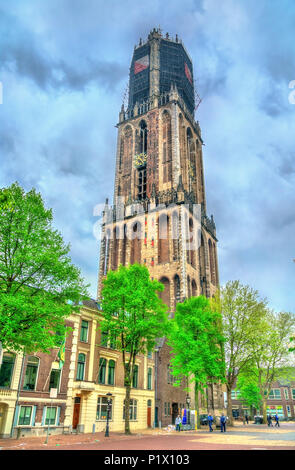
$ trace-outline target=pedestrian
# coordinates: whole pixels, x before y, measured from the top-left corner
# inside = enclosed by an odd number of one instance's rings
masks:
[[[181,419],[179,414],[176,418],[175,422],[176,426],[176,431],[180,431]]]
[[[268,427],[271,427],[269,426],[273,427],[272,420],[272,416],[269,414],[267,417]]]
[[[277,413],[275,415],[275,420],[276,422],[275,427],[280,427],[279,421],[279,417]]]
[[[222,414],[220,419],[221,431],[222,432],[226,432],[226,421],[227,419],[223,413]]]
[[[249,424],[249,418],[246,412],[245,417],[246,423]]]
[[[212,432],[213,432],[212,423],[213,425],[213,418],[211,414],[209,413],[208,417],[209,431]]]

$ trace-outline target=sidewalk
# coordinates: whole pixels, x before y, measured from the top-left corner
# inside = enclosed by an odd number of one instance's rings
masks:
[[[168,431],[156,429],[143,429],[145,430],[135,432],[130,435],[125,435],[124,433],[114,432],[110,431],[109,438],[105,437],[105,432],[91,433],[71,434],[49,435],[48,444],[45,444],[46,436],[30,436],[17,439],[0,439],[0,450],[11,449],[33,449],[42,447],[46,448],[48,446],[68,446],[82,444],[94,444],[100,442],[100,443],[114,441],[120,441],[126,439],[140,439],[148,436],[165,435],[175,433],[175,431]],[[189,433],[193,431],[185,431]]]

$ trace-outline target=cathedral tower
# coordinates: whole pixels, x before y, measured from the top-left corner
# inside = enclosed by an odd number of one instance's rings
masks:
[[[146,40],[135,47],[130,69],[129,86],[129,96],[127,110],[123,105],[119,114],[114,201],[113,207],[106,203],[100,257],[98,292],[99,298],[103,279],[109,269],[117,269],[120,264],[126,265],[138,262],[147,266],[151,276],[163,283],[165,288],[161,295],[172,316],[177,303],[189,297],[202,294],[208,297],[213,295],[218,285],[217,240],[214,219],[206,215],[206,206],[202,149],[203,142],[199,123],[194,120],[195,104],[195,94],[192,62],[182,43],[178,38],[163,37],[160,30],[153,29]],[[171,424],[185,400],[185,393],[172,386],[173,379],[169,371],[169,349],[163,340],[159,345],[155,371],[156,387],[156,419],[163,424]]]

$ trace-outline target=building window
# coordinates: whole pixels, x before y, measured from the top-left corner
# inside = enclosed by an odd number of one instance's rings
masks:
[[[20,409],[19,417],[18,421],[18,425],[30,425],[31,423],[32,410],[32,406],[21,406]]]
[[[231,393],[231,398],[234,399],[238,400],[240,398],[241,394],[242,393],[238,390],[232,390]]]
[[[289,398],[288,389],[284,389],[285,399],[288,400]]]
[[[147,150],[147,126],[145,121],[141,121],[140,124],[140,138],[139,149],[140,153],[142,153],[146,154]]]
[[[82,320],[81,327],[80,337],[80,341],[85,342],[89,341],[88,340],[88,328],[89,322],[84,320]]]
[[[57,411],[57,407],[48,407],[47,406],[46,411],[45,425],[55,425],[56,423]]]
[[[138,386],[138,365],[135,365],[134,368],[133,379],[132,384],[133,388],[137,388]]]
[[[116,342],[117,344],[116,336],[113,334],[111,334],[109,347],[112,349],[116,349]]]
[[[146,189],[147,181],[146,168],[144,168],[138,170],[138,198],[139,200],[143,200],[146,199]]]
[[[39,362],[39,358],[33,356],[29,356],[27,362],[26,370],[24,380],[23,386],[23,390],[35,390],[37,377]]]
[[[107,397],[98,397],[97,408],[96,420],[106,420],[107,418]],[[110,401],[110,408],[109,415],[109,419],[112,419],[112,398]]]
[[[295,389],[292,389],[292,399],[295,400]]]
[[[151,390],[152,388],[152,369],[150,368],[148,368],[147,386],[148,390]]]
[[[167,382],[168,384],[172,384],[175,383],[178,379],[178,377],[177,376],[173,376],[172,371],[171,365],[168,364],[167,367]]]
[[[271,399],[281,399],[281,393],[280,389],[272,389],[270,393],[268,398]]]
[[[115,371],[115,362],[114,360],[110,360],[109,362],[108,371],[108,384],[110,385],[114,385]]]
[[[49,390],[51,390],[51,388],[59,389],[60,380],[61,370],[57,369],[52,369],[51,372],[50,377]]]
[[[101,384],[105,384],[106,372],[106,368],[107,362],[105,358],[100,358],[99,365],[98,383]]]
[[[148,351],[147,356],[149,359],[152,359],[153,355],[153,352],[152,351]]]
[[[80,380],[80,381],[84,380],[85,368],[86,357],[85,354],[81,353],[78,356],[77,374],[76,379],[76,380]]]
[[[102,331],[101,334],[101,346],[103,347],[107,347],[108,343],[108,332],[106,331]]]
[[[4,353],[3,358],[2,364],[0,368],[0,388],[10,388],[11,386],[11,381],[14,367],[15,359],[15,355],[6,353]]]
[[[129,419],[132,420],[136,420],[137,418],[137,400],[132,399],[130,400],[129,415]],[[124,420],[125,418],[125,401],[124,399],[123,417]]]

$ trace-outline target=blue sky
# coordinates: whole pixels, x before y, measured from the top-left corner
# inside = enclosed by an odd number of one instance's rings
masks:
[[[188,0],[176,1],[94,0],[0,0],[0,80],[3,85],[3,102],[0,106],[0,188],[17,181],[28,191],[33,186],[42,193],[47,206],[53,208],[56,226],[71,245],[71,256],[91,286],[92,297],[96,295],[99,247],[92,231],[97,218],[93,214],[93,207],[113,194],[116,141],[116,125],[126,86],[134,46],[155,27],[161,26],[163,33],[178,34],[193,60],[194,74],[202,101],[195,116],[200,123],[205,144],[203,148],[208,216],[214,214],[219,242],[219,267],[221,284],[234,278],[255,287],[275,310],[294,311],[295,259],[295,152],[294,148],[295,106],[289,102],[289,83],[295,79],[295,55],[294,51],[295,5],[294,0]]]

